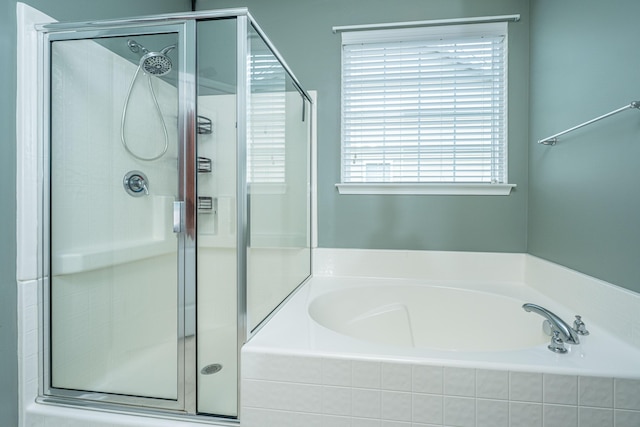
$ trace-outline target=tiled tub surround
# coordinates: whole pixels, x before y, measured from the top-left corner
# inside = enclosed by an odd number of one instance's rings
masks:
[[[640,347],[637,333],[640,316],[640,296],[603,282],[528,255],[402,251],[370,251],[317,249],[315,255],[315,278],[299,291],[242,350],[242,427],[348,426],[353,427],[447,426],[640,427]],[[391,287],[396,279],[420,279],[458,285],[471,282],[495,282],[528,288],[527,295],[569,321],[574,314],[581,314],[592,333],[565,355],[557,355],[546,350],[546,343],[532,349],[534,363],[510,358],[508,353],[495,353],[493,362],[491,352],[477,353],[477,360],[471,360],[459,352],[424,352],[362,342],[318,326],[307,314],[307,306],[314,297],[360,277],[388,278]],[[607,348],[597,349],[599,339],[604,337]]]
[[[355,357],[348,358],[270,353],[246,349],[243,354],[242,427],[423,427],[432,426],[497,427],[635,427],[640,426],[640,381],[602,377],[552,374],[451,367],[415,362],[394,362]]]

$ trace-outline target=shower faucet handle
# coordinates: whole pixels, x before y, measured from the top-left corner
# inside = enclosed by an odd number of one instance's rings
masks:
[[[149,195],[148,180],[145,174],[139,171],[131,171],[126,173],[123,179],[123,185],[126,192],[130,195],[134,197],[139,197],[143,195]]]

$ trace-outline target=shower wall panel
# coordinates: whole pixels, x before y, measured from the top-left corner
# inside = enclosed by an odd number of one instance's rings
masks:
[[[209,211],[200,210],[197,219],[197,311],[198,409],[203,412],[231,416],[237,416],[237,361],[238,357],[237,332],[238,307],[237,298],[237,221],[236,200],[236,96],[231,94],[205,95],[198,97],[198,114],[212,120],[212,134],[198,134],[197,155],[212,159],[212,173],[198,173],[198,195],[215,198],[214,208]]]
[[[155,90],[165,118],[174,118],[166,121],[168,134],[174,137],[164,158],[158,162],[143,163],[128,156],[120,142],[120,123],[126,92],[137,67],[91,40],[54,42],[53,55],[54,69],[52,74],[52,140],[57,142],[52,148],[52,181],[55,207],[66,215],[64,223],[74,225],[63,230],[52,230],[56,238],[52,240],[54,253],[67,255],[98,252],[153,243],[163,244],[176,239],[168,226],[170,218],[156,217],[158,206],[167,205],[162,214],[168,213],[177,186],[176,175],[177,91],[175,87],[159,79],[154,79]],[[138,145],[164,138],[158,126],[158,118],[149,98],[145,82],[141,79],[134,87],[126,130],[127,139]],[[151,191],[150,197],[132,198],[122,188],[122,178],[127,171],[141,168],[148,174]],[[90,214],[76,207],[85,205],[93,208]],[[109,223],[112,227],[100,227]]]

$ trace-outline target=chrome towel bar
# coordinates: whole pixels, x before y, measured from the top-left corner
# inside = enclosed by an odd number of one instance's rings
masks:
[[[585,126],[621,112],[631,108],[640,109],[640,101],[634,101],[627,105],[583,123],[543,139],[538,141],[539,144],[548,145],[555,145],[558,137],[565,134]]]

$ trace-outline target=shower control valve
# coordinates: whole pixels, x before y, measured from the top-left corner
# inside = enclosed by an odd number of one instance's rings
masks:
[[[134,197],[140,197],[144,195],[149,195],[148,180],[145,174],[139,171],[134,170],[126,173],[123,179],[123,185],[126,192],[130,195]]]

